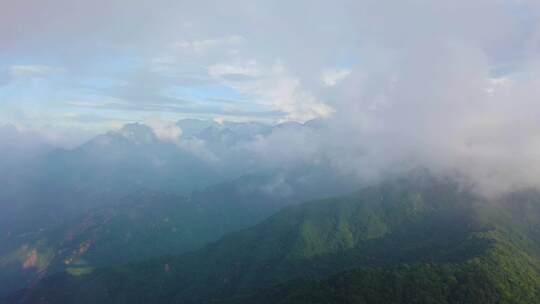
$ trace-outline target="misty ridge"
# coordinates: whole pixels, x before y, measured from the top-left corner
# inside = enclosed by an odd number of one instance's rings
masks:
[[[430,304],[540,304],[540,2],[535,0],[379,1],[369,0],[307,1],[112,1],[27,0],[0,4],[0,304],[115,303],[249,304],[407,303]]]

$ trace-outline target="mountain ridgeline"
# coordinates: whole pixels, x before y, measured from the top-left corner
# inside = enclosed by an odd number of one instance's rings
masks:
[[[405,177],[395,178],[370,186],[350,195],[314,201],[287,207],[253,227],[226,235],[219,240],[193,252],[177,255],[169,255],[124,265],[101,268],[76,273],[62,272],[43,279],[36,284],[9,297],[7,303],[303,303],[540,303],[540,194],[534,191],[521,191],[495,199],[484,198],[448,178],[435,178],[425,174],[413,174]]]
[[[273,127],[254,123],[219,123],[197,120],[180,120],[177,125],[183,129],[180,141],[172,142],[159,138],[150,127],[140,124],[128,124],[118,130],[102,134],[73,149],[56,149],[40,146],[33,155],[22,154],[29,142],[36,142],[33,138],[27,139],[14,128],[1,129],[15,139],[13,148],[0,150],[6,158],[0,159],[0,166],[10,173],[0,176],[0,182],[6,186],[0,194],[0,283],[0,298],[16,290],[30,286],[42,278],[60,271],[81,272],[103,266],[115,265],[170,254],[178,254],[197,249],[227,233],[254,225],[285,206],[308,200],[336,195],[350,191],[358,186],[352,178],[337,175],[325,165],[305,164],[279,169],[256,170],[249,164],[250,160],[238,152],[246,142],[270,134],[273,129],[303,128],[308,126],[297,124],[287,124]],[[213,160],[208,160],[191,150],[191,143],[211,155],[225,155],[233,150],[251,170],[247,173],[245,168],[226,168]],[[25,161],[9,163],[6,159],[15,160],[21,157]]]
[[[89,210],[114,204],[135,191],[149,190],[180,195],[187,195],[213,185],[231,181],[242,176],[260,172],[259,163],[244,146],[257,139],[288,128],[313,128],[312,124],[287,124],[272,126],[256,123],[235,123],[225,122],[221,124],[211,121],[187,119],[178,121],[177,125],[182,131],[182,135],[171,140],[159,137],[153,129],[143,124],[137,123],[126,124],[122,128],[99,135],[72,149],[56,148],[41,144],[34,134],[20,133],[15,127],[0,127],[0,136],[13,144],[0,146],[0,169],[7,174],[0,175],[0,183],[5,186],[0,193],[0,246],[5,235],[20,235],[56,226]]]

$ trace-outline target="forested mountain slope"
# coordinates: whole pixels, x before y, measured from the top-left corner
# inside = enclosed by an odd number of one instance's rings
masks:
[[[90,210],[56,227],[22,235],[13,234],[0,239],[0,296],[33,284],[39,279],[61,271],[76,273],[87,272],[101,266],[118,265],[165,255],[180,254],[197,249],[217,239],[227,233],[255,225],[287,205],[323,196],[327,193],[345,193],[350,186],[343,187],[343,183],[326,179],[324,184],[315,181],[321,173],[301,170],[296,172],[282,173],[264,173],[247,175],[231,181],[211,186],[186,196],[182,196],[147,190],[139,190],[107,206]],[[310,183],[305,185],[295,182],[299,176],[310,179]]]
[[[352,195],[289,207],[252,228],[232,234],[198,251],[178,256],[170,256],[117,267],[100,269],[84,275],[60,274],[46,279],[34,288],[23,291],[9,299],[29,303],[63,303],[76,301],[80,303],[201,303],[223,302],[244,303],[264,302],[271,303],[366,303],[479,303],[533,303],[539,301],[540,275],[538,263],[539,202],[537,192],[520,192],[493,202],[480,198],[451,180],[416,175],[390,180],[364,189]]]

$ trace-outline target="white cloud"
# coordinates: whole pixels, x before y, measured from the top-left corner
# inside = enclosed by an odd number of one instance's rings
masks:
[[[254,60],[250,60],[245,63],[237,65],[231,64],[221,63],[212,65],[208,67],[208,74],[212,77],[218,78],[230,76],[240,76],[255,77],[261,75],[256,61]]]
[[[269,107],[273,109],[284,113],[284,120],[300,121],[303,122],[315,118],[328,117],[332,112],[331,107],[320,101],[310,92],[301,86],[300,80],[292,75],[283,65],[278,63],[270,65],[265,65],[259,64],[256,69],[253,62],[251,64],[236,66],[228,64],[221,64],[211,67],[209,71],[212,76],[219,77],[236,74],[252,76],[260,76],[256,78],[236,80],[226,79],[223,84],[228,86],[247,96],[251,97],[253,101]]]
[[[1,58],[4,67],[14,64],[6,60],[26,53],[37,58],[48,57],[80,72],[125,76],[129,81],[127,102],[142,103],[154,98],[167,85],[201,87],[201,83],[226,86],[250,98],[251,102],[284,113],[280,119],[303,121],[318,117],[332,117],[328,132],[312,142],[308,136],[300,138],[309,158],[314,150],[331,155],[336,167],[357,172],[375,172],[412,159],[435,168],[457,168],[482,181],[497,181],[498,185],[540,184],[539,104],[540,86],[537,77],[540,64],[540,8],[535,0],[517,1],[490,0],[422,1],[413,0],[393,1],[358,0],[328,1],[243,1],[174,3],[156,0],[150,15],[147,6],[124,0],[111,1],[107,10],[91,1],[74,5],[73,1],[59,0],[45,7],[34,0],[29,2],[8,1],[0,5],[0,43],[9,55]],[[11,75],[36,77],[47,73],[47,67],[19,66],[10,70]],[[285,156],[299,149],[293,136],[289,139],[276,139]],[[132,62],[154,65],[146,70]],[[529,75],[525,77],[512,77],[507,81],[508,75]],[[263,150],[274,145],[261,145]]]
[[[487,84],[485,90],[486,92],[490,94],[494,93],[494,91],[505,87],[506,86],[511,85],[512,81],[513,80],[509,77],[498,77],[494,78],[491,78],[487,79]]]
[[[66,71],[62,68],[55,67],[43,65],[13,65],[9,67],[9,74],[14,78],[24,78],[45,77],[57,74],[63,73]]]
[[[157,118],[145,119],[144,123],[150,126],[153,130],[157,137],[162,140],[178,144],[182,133],[182,130],[177,126],[175,121],[167,121]]]
[[[131,104],[129,103],[116,98],[99,98],[101,99],[93,100],[69,100],[65,102],[65,104],[70,106],[84,108],[109,108],[113,106],[126,106]]]
[[[349,76],[351,72],[349,69],[327,69],[322,72],[321,76],[321,80],[324,85],[329,87],[333,87],[334,86]]]
[[[173,48],[177,51],[183,53],[189,53],[197,55],[203,55],[214,49],[219,48],[228,48],[237,46],[245,42],[245,40],[242,36],[236,35],[231,35],[226,37],[210,39],[194,40],[182,40],[177,42],[173,44]]]

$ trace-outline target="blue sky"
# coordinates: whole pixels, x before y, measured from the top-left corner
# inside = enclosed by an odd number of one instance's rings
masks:
[[[134,121],[159,120],[173,122],[182,118],[194,118],[273,122],[300,121],[332,116],[339,112],[355,109],[358,118],[387,102],[393,79],[409,69],[412,61],[419,71],[429,71],[430,59],[442,52],[458,52],[461,61],[472,61],[471,73],[487,71],[483,78],[532,77],[539,47],[539,6],[537,2],[524,0],[428,1],[408,0],[399,2],[366,0],[350,1],[226,1],[126,1],[21,0],[1,2],[0,10],[0,123],[57,133],[90,135]],[[409,78],[429,82],[433,76],[423,73]]]

